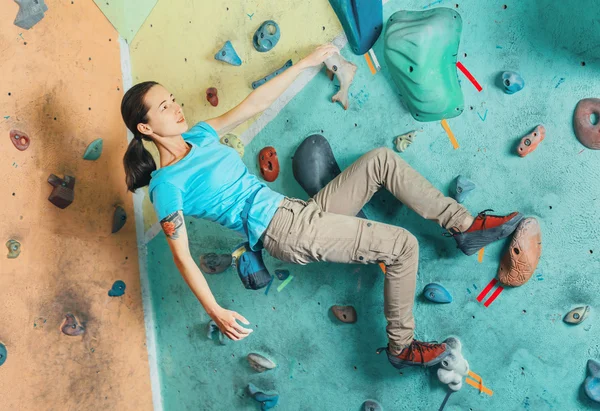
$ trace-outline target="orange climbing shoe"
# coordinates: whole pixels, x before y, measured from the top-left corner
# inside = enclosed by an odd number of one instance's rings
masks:
[[[487,215],[487,211],[494,211],[492,210],[483,210],[476,218],[468,230],[463,232],[453,229],[449,230],[457,243],[459,249],[467,255],[471,255],[493,242],[506,237],[513,233],[523,218],[522,213],[514,212],[506,216]]]
[[[429,367],[439,363],[451,353],[447,348],[445,343],[440,344],[429,342],[423,342],[414,340],[409,346],[405,348],[397,355],[392,355],[386,346],[377,350],[378,354],[384,350],[386,350],[390,363],[396,368],[401,369],[407,366],[415,366],[420,365],[425,367]]]

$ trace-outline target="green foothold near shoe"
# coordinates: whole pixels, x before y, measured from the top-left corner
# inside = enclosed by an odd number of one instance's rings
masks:
[[[458,116],[464,111],[464,101],[457,74],[456,62],[462,27],[462,19],[455,10],[448,8],[436,8],[425,11],[413,11],[401,10],[393,14],[389,19],[385,30],[384,56],[392,77],[400,92],[402,98],[414,119],[422,122],[437,121]]]
[[[89,144],[84,154],[83,159],[92,161],[97,160],[100,156],[102,152],[103,146],[103,140],[100,138],[93,141],[93,142]]]

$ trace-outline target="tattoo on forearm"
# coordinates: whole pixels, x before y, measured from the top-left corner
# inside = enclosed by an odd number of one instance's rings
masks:
[[[163,219],[160,224],[161,224],[163,230],[168,238],[173,239],[177,239],[179,236],[179,228],[184,224],[183,218],[180,212],[176,211],[177,212],[172,213]]]

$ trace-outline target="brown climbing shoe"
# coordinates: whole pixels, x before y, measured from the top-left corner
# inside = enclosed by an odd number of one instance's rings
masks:
[[[522,220],[515,231],[509,248],[502,258],[498,272],[499,281],[505,285],[514,287],[523,285],[530,279],[536,268],[541,254],[542,243],[541,236],[541,229],[538,221],[534,218],[527,218]]]
[[[397,355],[392,355],[389,351],[387,347],[381,348],[377,350],[378,355],[381,351],[386,350],[390,363],[396,368],[401,369],[407,366],[415,366],[420,365],[425,367],[429,367],[440,363],[444,358],[450,354],[445,343],[438,344],[434,342],[423,342],[414,340],[409,346],[405,348]]]

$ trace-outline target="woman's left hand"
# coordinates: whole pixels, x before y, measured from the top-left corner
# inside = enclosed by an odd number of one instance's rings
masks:
[[[317,66],[321,64],[328,58],[334,54],[339,52],[338,48],[332,44],[327,44],[318,47],[309,55],[300,61],[298,64],[303,65],[307,68]]]

